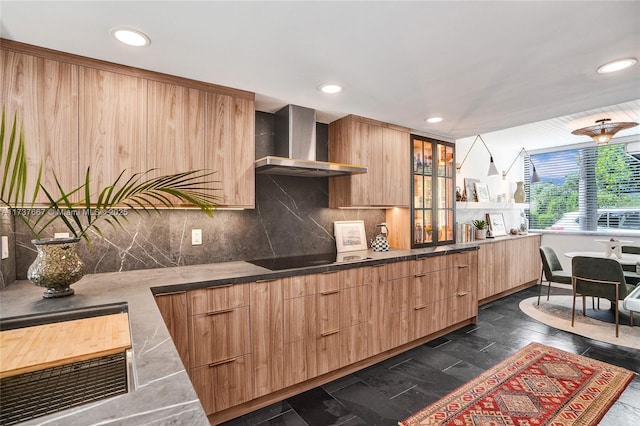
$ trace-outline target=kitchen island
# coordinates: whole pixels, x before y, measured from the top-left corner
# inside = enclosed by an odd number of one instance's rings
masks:
[[[265,282],[303,275],[329,273],[363,267],[372,267],[400,262],[413,261],[450,254],[477,251],[477,244],[466,244],[410,250],[394,250],[382,253],[367,252],[367,259],[312,267],[274,271],[245,262],[234,262],[87,275],[72,287],[77,291],[74,296],[57,299],[42,299],[42,289],[26,281],[19,281],[0,291],[0,318],[4,321],[12,318],[29,316],[125,302],[129,316],[134,359],[134,390],[126,394],[62,411],[29,421],[23,424],[128,424],[171,423],[197,425],[209,422],[154,299],[155,295],[261,281]]]

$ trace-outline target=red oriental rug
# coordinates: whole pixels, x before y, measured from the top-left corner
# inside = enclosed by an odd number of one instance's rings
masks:
[[[399,423],[402,426],[449,425],[525,426],[544,425],[562,426],[567,425],[596,425],[634,377],[634,373],[619,367],[536,343],[532,343],[527,346],[470,382],[457,389],[438,401]]]

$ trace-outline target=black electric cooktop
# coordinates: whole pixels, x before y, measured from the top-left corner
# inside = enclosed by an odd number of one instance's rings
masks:
[[[295,256],[268,258],[253,260],[249,260],[248,262],[253,264],[273,271],[278,270],[290,269],[324,265],[331,264],[336,262],[336,252],[331,253],[315,254],[311,255]]]

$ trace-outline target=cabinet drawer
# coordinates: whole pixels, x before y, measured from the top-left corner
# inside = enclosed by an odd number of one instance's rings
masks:
[[[189,315],[201,314],[249,305],[249,284],[238,284],[234,285],[224,285],[202,289],[192,290],[188,292],[188,303]]]
[[[252,398],[251,385],[252,360],[250,354],[240,357],[224,360],[218,363],[204,366],[190,370],[190,378],[206,414],[208,415],[245,402]]]
[[[440,256],[437,256],[420,259],[413,261],[413,274],[418,275],[435,271],[446,269],[449,257],[448,255],[444,255]]]
[[[235,309],[218,311],[206,314],[202,314],[189,317],[190,365],[196,367],[240,356],[250,352],[249,307],[243,307]]]

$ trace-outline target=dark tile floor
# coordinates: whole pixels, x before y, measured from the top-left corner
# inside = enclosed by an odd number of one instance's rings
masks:
[[[397,425],[399,421],[435,401],[517,351],[531,342],[537,342],[620,366],[640,374],[640,351],[592,340],[549,327],[524,315],[517,306],[522,299],[537,295],[537,286],[480,307],[478,325],[471,325],[390,359],[335,381],[225,423],[224,426],[280,425],[302,426],[357,425]],[[601,421],[600,425],[634,426],[640,425],[640,376],[636,375],[629,386]],[[552,294],[571,294],[567,290],[552,288]]]

